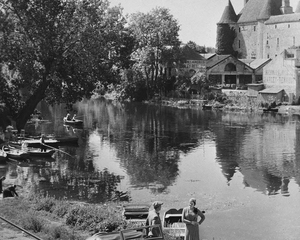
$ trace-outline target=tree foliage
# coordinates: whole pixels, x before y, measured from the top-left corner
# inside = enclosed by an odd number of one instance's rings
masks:
[[[162,87],[163,83],[166,79],[162,69],[169,65],[177,58],[176,53],[178,53],[180,42],[178,36],[179,26],[177,20],[170,14],[168,9],[164,8],[156,8],[147,13],[143,13],[139,12],[131,15],[129,22],[129,28],[133,33],[136,40],[136,49],[132,56],[135,66],[134,70],[141,73],[136,75],[142,74],[144,80],[142,84],[146,90],[146,96],[148,97]]]
[[[64,102],[71,103],[80,100],[84,97],[89,97],[99,81],[104,84],[117,81],[118,69],[129,67],[131,63],[129,56],[134,43],[132,38],[125,27],[125,21],[120,7],[110,8],[108,0],[90,0],[0,0],[1,9],[0,16],[0,34],[1,42],[0,49],[1,57],[0,62],[2,69],[0,78],[1,82],[1,101],[6,104],[17,123],[18,128],[23,127],[32,112],[40,101],[44,99],[51,104]]]

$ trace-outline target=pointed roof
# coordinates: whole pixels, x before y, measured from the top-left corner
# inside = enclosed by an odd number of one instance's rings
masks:
[[[184,45],[182,48],[182,53],[185,59],[188,60],[204,60],[206,59],[197,52],[191,48],[187,45]]]
[[[295,13],[300,13],[300,1],[299,1],[295,10]]]
[[[270,16],[279,15],[281,15],[280,6],[281,8],[281,0],[249,0],[243,9],[241,13],[241,15],[238,21],[238,23],[245,23],[256,22],[259,20],[266,20],[270,18]]]
[[[238,18],[237,17],[237,16],[233,7],[230,0],[228,2],[228,4],[225,8],[222,16],[219,22],[217,23],[219,24],[223,24],[236,23]]]

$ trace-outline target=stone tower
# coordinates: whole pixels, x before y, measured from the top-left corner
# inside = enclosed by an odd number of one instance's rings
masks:
[[[227,5],[220,20],[217,24],[217,39],[216,43],[217,53],[220,54],[231,54],[235,55],[235,52],[233,48],[233,44],[235,37],[235,29],[237,21],[238,18],[232,5],[230,0],[229,0]]]

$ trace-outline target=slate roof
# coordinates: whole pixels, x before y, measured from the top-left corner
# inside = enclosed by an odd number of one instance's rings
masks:
[[[271,16],[265,23],[266,24],[275,24],[289,22],[299,22],[300,20],[300,13],[295,13],[293,14],[288,14],[275,16]]]
[[[239,18],[238,23],[247,23],[256,22],[259,20],[266,20],[270,18],[270,16],[279,15],[281,15],[280,6],[281,8],[281,0],[249,0],[243,9]]]
[[[238,59],[243,62],[247,65],[253,69],[257,69],[263,66],[270,61],[272,60],[270,59]]]
[[[208,69],[223,61],[225,59],[231,56],[232,55],[216,55],[207,60],[206,65],[206,66]]]
[[[264,93],[269,94],[276,94],[282,91],[284,91],[284,89],[282,88],[266,88],[266,89],[259,91],[259,93],[263,93],[264,95]]]
[[[219,22],[217,23],[220,24],[225,24],[236,23],[238,19],[238,18],[232,5],[231,1],[229,0],[228,3],[228,4],[225,8],[222,16]]]
[[[182,47],[182,51],[183,57],[187,60],[205,60],[205,58],[198,53],[187,45],[185,45]]]

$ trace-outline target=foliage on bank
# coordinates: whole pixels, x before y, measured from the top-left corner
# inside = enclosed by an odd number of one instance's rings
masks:
[[[71,202],[63,200],[59,200],[47,196],[45,197],[34,194],[25,198],[21,197],[14,199],[4,199],[0,201],[1,215],[3,217],[32,233],[46,240],[57,239],[68,240],[66,239],[82,240],[97,232],[108,232],[120,230],[128,227],[126,222],[122,214],[122,209],[117,203],[99,204],[87,204],[76,202]]]

